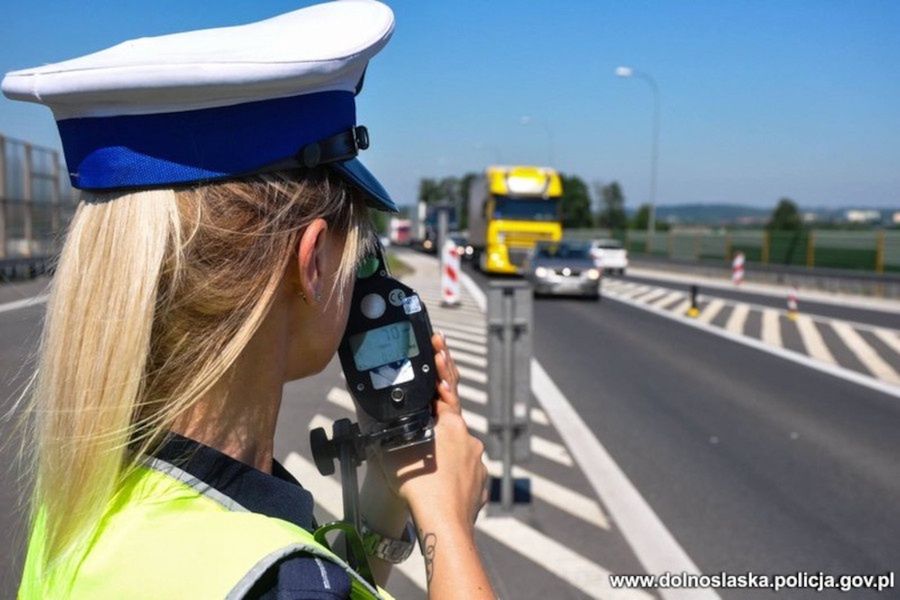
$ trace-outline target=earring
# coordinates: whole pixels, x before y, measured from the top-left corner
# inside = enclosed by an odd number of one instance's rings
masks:
[[[307,298],[303,291],[301,291],[296,294],[305,302],[307,302]]]

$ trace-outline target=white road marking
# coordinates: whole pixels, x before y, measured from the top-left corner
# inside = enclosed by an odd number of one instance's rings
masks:
[[[725,305],[724,301],[714,297],[706,306],[697,318],[698,321],[706,323],[711,323],[714,318],[721,312]]]
[[[573,516],[605,530],[610,530],[610,522],[598,503],[593,499],[559,484],[552,480],[518,466],[514,466],[513,477],[530,479],[532,494],[548,504]],[[491,475],[498,477],[502,475],[502,462],[493,460],[487,460],[486,464]]]
[[[564,446],[537,435],[530,435],[530,448],[533,453],[549,460],[565,466],[570,467],[574,465],[571,456]],[[482,434],[487,434],[488,430],[488,419],[481,415],[467,410],[463,410],[463,417],[470,429]]]
[[[900,385],[900,377],[897,373],[851,326],[846,323],[833,320],[831,326],[841,339],[866,368],[877,378],[896,385]]]
[[[486,325],[479,326],[475,326],[468,324],[457,323],[440,318],[441,314],[432,319],[432,324],[435,330],[444,330],[445,334],[449,330],[458,331],[468,333],[480,334],[484,335],[486,331]]]
[[[648,593],[638,590],[613,589],[610,585],[609,572],[556,540],[511,517],[480,518],[475,524],[478,529],[549,572],[564,580],[583,593],[592,598],[613,600],[626,599],[646,599],[653,598]]]
[[[545,412],[541,409],[536,407],[532,407],[530,413],[531,420],[536,423],[546,426],[550,426],[550,422]]]
[[[896,386],[850,369],[816,360],[804,354],[769,345],[752,337],[736,334],[718,327],[703,323],[699,323],[692,319],[685,319],[671,311],[661,309],[625,299],[616,300],[675,321],[704,331],[732,341],[779,357],[827,374],[874,390],[896,398],[900,398],[900,386]]]
[[[483,333],[478,334],[447,328],[449,329],[441,329],[448,339],[454,339],[481,344],[486,344],[488,338]]]
[[[681,572],[699,573],[698,568],[595,436],[536,359],[532,359],[532,390],[552,420],[597,494],[603,502],[647,573]],[[668,600],[692,598],[717,599],[718,595],[712,590],[659,590],[660,594]],[[706,324],[697,324],[706,327],[713,327]]]
[[[459,383],[458,388],[459,397],[464,400],[466,400],[483,405],[487,404],[488,400],[487,393],[483,391],[465,384]]]
[[[456,349],[451,348],[452,356],[456,363],[462,363],[477,367],[486,368],[487,364],[487,360],[485,356],[478,356]]]
[[[779,312],[773,309],[764,309],[762,313],[761,334],[761,338],[763,342],[773,346],[782,347],[782,343],[779,319]]]
[[[483,384],[487,384],[487,374],[483,371],[460,365],[456,365],[461,378]]]
[[[838,364],[825,343],[813,320],[808,315],[802,314],[798,314],[796,318],[796,323],[800,337],[807,352],[812,358],[834,364]]]
[[[487,351],[485,346],[482,344],[476,344],[460,340],[454,337],[452,333],[447,335],[447,343],[451,350],[459,349],[476,354],[485,355]]]
[[[896,353],[900,354],[900,337],[898,337],[898,332],[881,328],[877,328],[873,332],[878,338],[892,349]]]
[[[732,333],[742,335],[747,318],[749,314],[750,307],[746,304],[742,303],[737,303],[735,306],[725,325],[726,330]]]
[[[283,464],[290,473],[308,489],[315,489],[314,498],[317,505],[335,518],[343,514],[343,505],[341,485],[334,479],[329,477],[323,477],[318,471],[314,464],[296,452],[292,452],[286,458]],[[395,566],[394,569],[398,570],[415,585],[423,591],[427,591],[427,584],[425,575],[424,558],[420,552],[414,551],[406,561]]]
[[[622,294],[624,296],[635,300],[642,296],[653,292],[655,289],[648,286],[638,286],[637,288],[628,291]]]
[[[649,294],[640,297],[639,301],[643,303],[651,303],[656,300],[669,294],[669,290],[664,288],[659,288]]]
[[[5,303],[0,305],[0,313],[6,312],[43,304],[49,299],[49,293],[37,296],[31,297]]]
[[[672,291],[661,298],[647,304],[655,306],[663,307],[670,304],[684,296],[683,292]]]
[[[668,311],[681,317],[685,316],[687,311],[691,308],[691,299],[687,298],[677,305],[673,307]]]
[[[648,573],[679,572],[683,571],[698,572],[696,566],[632,484],[575,411],[537,360],[532,358],[532,391],[570,448],[581,469],[623,533],[635,554]],[[713,590],[661,590],[660,595],[667,600],[694,599],[712,600],[720,598]],[[484,312],[488,308],[485,294],[466,273],[461,273],[461,282]],[[679,322],[686,322],[681,316],[644,304],[643,308]],[[722,331],[710,325],[690,323],[695,326],[715,331]],[[637,302],[623,301],[638,306]]]
[[[476,528],[496,540],[592,597],[603,599],[643,599],[652,597],[644,592],[635,590],[614,590],[610,588],[608,571],[556,541],[511,517],[480,518],[476,523]],[[313,463],[297,453],[291,452],[284,461],[285,468],[308,488],[314,490],[314,497],[318,506],[333,516],[343,514],[341,486],[335,479],[321,476]],[[421,590],[427,590],[423,557],[420,552],[413,552],[408,560],[394,567]]]

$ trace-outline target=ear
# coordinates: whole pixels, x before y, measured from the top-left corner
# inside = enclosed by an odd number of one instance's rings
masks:
[[[325,254],[327,250],[326,240],[328,229],[325,219],[317,218],[308,225],[300,236],[297,252],[297,265],[300,290],[309,302],[313,301],[321,297],[323,281],[323,268],[325,264]]]

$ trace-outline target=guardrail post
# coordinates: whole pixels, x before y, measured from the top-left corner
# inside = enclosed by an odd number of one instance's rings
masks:
[[[7,173],[6,168],[6,139],[0,134],[0,259],[6,258],[7,252],[7,198],[6,177]]]
[[[532,311],[532,288],[526,281],[492,282],[488,290],[488,372],[489,424],[488,455],[502,457],[502,476],[491,480],[491,501],[499,501],[502,511],[509,514],[517,504],[530,503],[530,487],[527,480],[516,480],[513,476],[513,463],[528,460],[530,448],[530,378]]]

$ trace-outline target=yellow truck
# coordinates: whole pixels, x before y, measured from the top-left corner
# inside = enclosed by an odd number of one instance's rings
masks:
[[[491,166],[486,169],[484,175],[473,180],[469,191],[468,214],[468,239],[476,254],[479,268],[485,273],[518,274],[526,257],[537,241],[561,241],[562,229],[560,218],[560,200],[563,192],[559,174],[552,168],[532,166]]]

